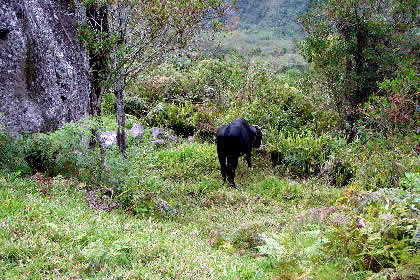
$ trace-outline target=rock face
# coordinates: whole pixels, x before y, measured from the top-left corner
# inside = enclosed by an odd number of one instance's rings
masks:
[[[70,6],[70,0],[0,0],[0,125],[14,135],[26,132],[42,132],[54,130],[66,123],[77,120],[88,115],[89,104],[90,84],[88,78],[88,59],[85,53],[78,45],[75,38],[75,13]]]

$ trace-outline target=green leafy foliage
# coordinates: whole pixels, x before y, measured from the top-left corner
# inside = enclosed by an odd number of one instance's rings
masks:
[[[91,129],[96,126],[96,121],[85,119],[77,123],[71,123],[67,124],[55,132],[46,134],[42,133],[27,135],[16,138],[10,136],[2,132],[0,135],[5,142],[0,145],[0,151],[5,154],[2,160],[1,171],[6,172],[18,171],[24,174],[30,174],[33,172],[42,172],[52,176],[60,174],[67,176],[81,176],[81,178],[88,179],[84,176],[90,177],[90,182],[95,181],[96,167],[98,163],[98,159],[96,153],[91,149],[89,149],[89,143],[91,135]]]
[[[386,187],[393,187],[399,184],[397,178],[402,177],[407,172],[418,172],[418,156],[415,150],[416,140],[411,136],[401,136],[396,139],[389,139],[385,136],[375,134],[368,130],[360,134],[360,138],[349,145],[349,149],[342,152],[341,156],[346,162],[350,162],[354,171],[353,174],[356,182],[368,190],[375,190]]]
[[[414,173],[415,172],[406,172],[403,177],[400,178],[400,185],[406,189],[411,190],[415,192],[419,192],[420,190],[420,176],[418,172]]]
[[[252,190],[259,194],[263,196],[267,196],[274,199],[278,200],[289,201],[289,202],[294,201],[299,201],[303,196],[303,191],[304,193],[303,187],[299,184],[283,180],[279,180],[279,179],[273,176],[262,181],[258,183],[251,187]]]
[[[385,1],[392,4],[354,14],[346,12],[357,4],[370,5],[372,1],[323,1],[306,19],[310,35],[302,45],[303,55],[312,62],[312,68],[306,73],[283,64],[285,72],[276,72],[272,66],[257,59],[268,54],[284,58],[294,50],[291,41],[275,42],[276,30],[241,30],[230,35],[261,43],[250,50],[251,56],[229,55],[174,57],[164,63],[141,72],[124,97],[128,130],[135,122],[145,125],[145,136],[141,141],[128,136],[126,158],[112,147],[106,150],[106,165],[101,169],[98,149],[90,149],[91,131],[100,120],[88,120],[68,125],[54,132],[14,138],[0,132],[0,278],[105,278],[110,276],[133,279],[419,279],[419,185],[417,120],[418,110],[418,79],[416,62],[412,55],[416,44],[397,36],[411,38],[409,21],[400,32],[376,15],[385,10],[405,22],[411,2]],[[252,154],[252,169],[240,158],[237,170],[238,190],[222,184],[214,138],[217,128],[237,117],[245,117],[251,124],[264,125],[263,149]],[[153,1],[147,4],[152,29],[155,33],[172,19],[179,23],[183,20],[175,16],[168,18],[164,1]],[[103,129],[114,130],[117,126],[113,117],[116,101],[113,95],[106,94],[101,105]],[[171,128],[178,136],[177,141],[158,146],[150,145],[152,126]],[[358,88],[368,89],[367,98],[353,107],[358,116],[351,122],[343,117]],[[357,31],[372,37],[362,38],[364,59],[360,74],[357,70]],[[113,38],[107,38],[102,45],[94,45],[96,55],[104,55],[109,48]],[[114,210],[103,211],[94,204],[112,200]],[[199,12],[179,0],[180,11]],[[366,17],[357,30],[354,20],[358,15]],[[334,28],[328,25],[330,19],[344,19]],[[81,28],[88,40],[92,30]],[[345,129],[352,132],[352,137],[343,137]],[[30,178],[21,176],[41,171]],[[154,23],[156,15],[164,21]],[[184,138],[195,135],[193,142]],[[249,5],[263,5],[259,0]],[[382,44],[387,37],[391,45]],[[272,1],[275,8],[281,1]],[[337,3],[327,7],[323,3]],[[89,0],[87,7],[96,3]],[[92,193],[97,195],[93,203]]]
[[[350,126],[353,126],[354,119],[358,114],[357,107],[378,91],[377,83],[399,72],[403,72],[407,64],[411,65],[416,58],[416,47],[410,42],[415,42],[414,35],[416,31],[415,14],[416,1],[397,1],[391,0],[383,1],[379,6],[377,1],[366,0],[342,1],[331,0],[315,2],[310,11],[299,19],[309,36],[300,45],[301,54],[311,63],[316,71],[321,73],[320,82],[324,83],[340,112]]]
[[[21,172],[26,175],[32,171],[28,163],[25,159],[25,155],[24,150],[21,144],[21,139],[17,139],[3,131],[0,131],[0,171],[8,173],[15,172]]]
[[[326,232],[326,236],[329,241],[326,244],[326,249],[330,252],[334,252],[338,255],[346,255],[352,259],[355,267],[359,267],[363,270],[367,270],[378,272],[385,268],[396,268],[403,263],[409,267],[418,261],[418,255],[416,255],[418,223],[418,210],[415,209],[419,206],[418,196],[418,192],[407,192],[396,189],[382,189],[376,192],[368,194],[355,201],[359,204],[354,215],[360,215],[353,222],[343,226],[329,227]],[[355,198],[354,194],[350,200]],[[336,242],[341,239],[343,242]]]
[[[24,148],[25,158],[34,170],[44,172],[52,176],[59,174],[70,176],[76,176],[92,165],[97,164],[93,151],[89,149],[89,144],[91,129],[95,124],[95,122],[87,119],[78,123],[71,123],[67,124],[62,128],[53,133],[45,134],[36,134],[28,136],[23,144]]]
[[[273,135],[268,135],[269,144],[267,149],[271,152],[272,161],[274,165],[284,165],[288,172],[291,174],[299,176],[306,176],[320,173],[322,165],[328,161],[331,155],[341,150],[345,145],[345,140],[338,138],[328,137],[325,135],[317,136],[308,131],[301,135],[294,133],[281,132]],[[343,170],[335,170],[334,174],[341,172]]]
[[[176,59],[173,65],[165,64],[153,71],[142,76],[138,84],[129,91],[127,112],[145,118],[148,123],[152,125],[162,124],[173,129],[180,135],[197,134],[206,139],[211,139],[217,128],[237,117],[243,116],[251,123],[268,126],[275,131],[289,131],[298,132],[304,127],[314,127],[314,118],[311,100],[302,95],[295,85],[301,75],[299,71],[276,75],[271,72],[269,66],[261,62],[250,64],[243,58],[239,56],[233,56],[226,59],[220,58],[212,59],[206,58],[194,63],[188,63],[176,68]],[[141,108],[136,109],[134,103],[130,100],[141,100]],[[144,107],[149,108],[148,113],[144,112]]]

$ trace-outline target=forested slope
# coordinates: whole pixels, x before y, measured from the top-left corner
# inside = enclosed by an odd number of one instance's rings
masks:
[[[268,28],[274,29],[276,37],[295,36],[303,36],[303,29],[298,25],[297,16],[302,14],[308,10],[311,0],[298,0],[294,1],[288,0],[239,0],[237,2],[240,19],[241,21],[240,28],[259,28],[263,29]]]
[[[292,1],[284,0],[261,0],[255,1],[241,0],[236,2],[236,8],[232,14],[226,19],[226,25],[223,32],[216,34],[215,39],[212,35],[211,40],[205,41],[204,48],[208,54],[225,54],[233,51],[259,61],[263,61],[271,65],[273,71],[285,71],[292,68],[303,69],[306,63],[303,59],[297,52],[297,43],[304,38],[304,30],[298,22],[298,17],[308,10],[311,0],[305,0]]]

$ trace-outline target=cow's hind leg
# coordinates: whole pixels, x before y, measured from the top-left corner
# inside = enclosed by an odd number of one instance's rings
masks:
[[[218,150],[218,157],[220,165],[221,172],[223,180],[223,184],[226,180],[226,156],[223,152]]]
[[[228,179],[230,183],[233,188],[236,188],[235,181],[234,183],[235,171],[236,170],[238,163],[238,156],[228,156],[227,161],[227,173]]]

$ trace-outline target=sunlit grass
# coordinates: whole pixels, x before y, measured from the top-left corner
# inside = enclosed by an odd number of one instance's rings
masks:
[[[74,181],[69,181],[60,176],[52,179],[47,192],[43,192],[40,184],[31,179],[5,173],[0,179],[0,222],[2,226],[0,232],[0,279],[87,278],[121,277],[127,279],[143,278],[148,279],[270,279],[276,270],[277,259],[267,255],[257,255],[258,251],[248,240],[256,232],[272,236],[288,230],[294,215],[305,207],[303,191],[306,185],[294,183],[278,177],[272,172],[268,161],[258,154],[254,154],[254,167],[250,170],[242,158],[238,170],[238,183],[241,189],[235,190],[223,184],[219,173],[214,144],[183,143],[157,148],[140,145],[129,147],[128,157],[134,172],[139,171],[141,175],[155,178],[155,192],[162,198],[167,200],[179,210],[177,216],[133,216],[119,209],[108,212],[91,209],[87,206],[84,185]],[[296,201],[289,205],[290,199],[285,198],[290,187],[296,188]]]
[[[289,178],[272,166],[267,154],[255,152],[252,156],[253,167],[249,169],[245,160],[240,157],[237,175],[238,190],[222,183],[215,144],[207,143],[192,143],[185,140],[160,147],[149,146],[147,138],[139,143],[132,142],[128,148],[126,161],[122,161],[118,153],[108,150],[108,164],[113,175],[123,174],[120,178],[124,188],[113,197],[120,202],[125,193],[131,193],[127,208],[114,209],[110,212],[88,208],[85,183],[59,176],[38,182],[34,179],[14,173],[0,175],[0,279],[84,279],[88,278],[157,279],[300,279],[367,279],[373,272],[364,272],[363,276],[354,268],[352,259],[341,252],[346,245],[339,237],[349,234],[344,227],[330,226],[329,222],[320,218],[307,219],[305,215],[314,209],[332,209],[342,215],[340,207],[351,213],[351,209],[339,202],[346,198],[345,189],[325,185],[320,178]],[[164,213],[146,200],[146,196],[165,201],[176,210],[173,214]],[[364,220],[372,226],[377,222],[373,212]],[[332,249],[326,251],[326,243]]]

